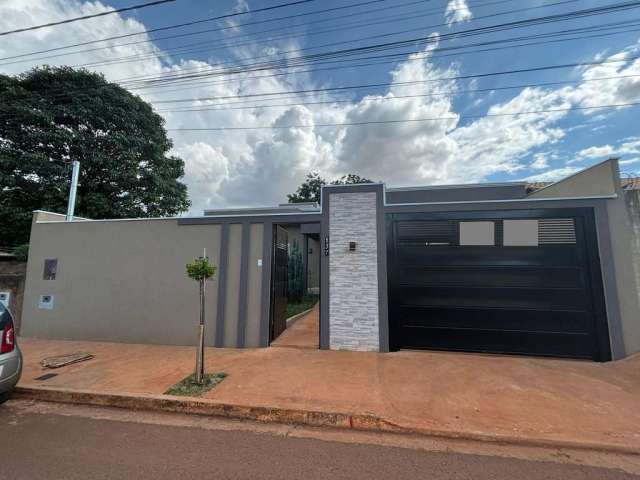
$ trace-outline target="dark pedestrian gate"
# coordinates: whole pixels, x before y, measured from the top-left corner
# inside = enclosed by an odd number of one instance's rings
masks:
[[[271,314],[270,341],[276,339],[286,328],[286,316],[288,284],[288,235],[285,229],[279,226],[275,226],[273,234],[274,238],[273,245],[273,258],[271,304]]]
[[[610,352],[593,215],[591,209],[540,209],[504,211],[388,214],[387,219],[390,341],[392,348],[434,349],[542,355],[609,360]]]

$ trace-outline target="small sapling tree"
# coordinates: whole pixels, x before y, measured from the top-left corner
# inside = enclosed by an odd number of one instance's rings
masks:
[[[216,267],[210,264],[205,249],[203,257],[196,258],[191,262],[186,265],[187,276],[195,281],[199,282],[200,304],[200,316],[198,330],[198,343],[196,355],[195,383],[202,384],[204,377],[204,336],[205,314],[205,293],[206,281],[214,276],[216,271]]]

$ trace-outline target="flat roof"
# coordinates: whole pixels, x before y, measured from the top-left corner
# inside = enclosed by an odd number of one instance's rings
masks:
[[[526,186],[528,182],[522,181],[516,182],[499,182],[464,184],[452,184],[432,185],[424,186],[402,187],[385,188],[387,192],[404,191],[434,190],[445,189],[477,188],[494,187],[492,188],[499,187]]]

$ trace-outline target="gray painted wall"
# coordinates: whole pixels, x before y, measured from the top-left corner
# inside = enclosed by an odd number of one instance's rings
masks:
[[[318,293],[318,291],[320,284],[320,242],[313,238],[308,238],[308,245],[307,274],[307,288],[314,292]]]
[[[221,276],[220,270],[207,286],[206,321],[206,344],[214,346],[218,327],[222,327],[223,339],[222,346],[237,347],[238,329],[243,328],[246,346],[265,345],[261,336],[262,323],[268,320],[268,310],[265,317],[262,293],[263,268],[257,265],[264,253],[263,224],[227,224],[229,235],[228,249],[221,253],[221,224],[179,226],[177,219],[160,219],[108,221],[51,222],[52,215],[37,213],[32,229],[23,311],[22,336],[45,338],[187,345],[195,345],[198,316],[198,285],[185,276],[185,263],[202,254],[204,246],[211,261],[220,267],[222,253],[227,259],[227,272]],[[240,288],[243,228],[249,229],[245,275],[248,288],[243,292]],[[43,265],[46,258],[58,258],[58,270],[56,280],[43,280]],[[38,308],[39,295],[54,295],[54,306],[51,311]],[[222,283],[226,284],[223,317],[218,318],[218,292]],[[244,305],[245,317],[239,319],[240,305]]]
[[[387,204],[408,203],[439,202],[468,201],[510,199],[524,198],[526,195],[526,184],[524,183],[502,184],[479,184],[450,186],[420,187],[401,189],[387,189],[385,193],[385,199]]]
[[[634,224],[639,220],[635,211],[635,218],[631,217],[631,212],[627,210],[624,193],[620,187],[620,182],[617,182],[618,198],[607,201],[607,211],[611,228],[612,238],[613,261],[615,269],[619,305],[622,322],[622,333],[624,345],[624,355],[627,356],[640,351],[640,300],[638,295],[637,270],[637,258],[634,254],[634,244],[637,239],[634,234]]]
[[[546,187],[531,193],[527,198],[553,198],[594,196],[615,195],[620,187],[620,182],[616,160],[607,160],[574,174]]]
[[[624,193],[625,202],[629,217],[632,232],[631,245],[632,259],[634,270],[634,274],[636,281],[636,285],[640,287],[640,194],[640,190],[626,190]],[[637,289],[640,302],[640,288]]]

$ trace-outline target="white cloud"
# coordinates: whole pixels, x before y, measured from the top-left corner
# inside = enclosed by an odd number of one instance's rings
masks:
[[[548,154],[544,153],[537,153],[533,155],[533,162],[529,166],[529,168],[537,170],[548,168],[549,162]]]
[[[574,167],[563,167],[561,168],[553,169],[543,173],[530,176],[523,179],[530,182],[551,182],[556,181],[575,173],[580,170],[580,168]]]
[[[623,166],[624,166],[637,163],[640,162],[640,157],[631,158],[631,159],[622,160],[618,163]]]
[[[528,88],[503,103],[488,102],[488,116],[462,124],[454,106],[455,94],[406,98],[397,97],[454,91],[462,86],[454,81],[432,81],[459,73],[457,66],[435,66],[428,55],[436,45],[432,45],[422,53],[398,64],[388,75],[393,82],[419,81],[410,85],[396,85],[358,101],[332,104],[181,112],[163,112],[167,128],[247,127],[309,125],[314,128],[269,129],[205,132],[170,131],[176,153],[185,160],[185,178],[193,204],[191,213],[198,214],[205,208],[275,204],[284,201],[286,193],[293,192],[308,171],[315,170],[330,178],[353,172],[392,186],[474,182],[499,173],[515,174],[525,168],[544,170],[556,156],[538,153],[530,160],[531,150],[548,149],[564,138],[568,131],[558,125],[568,112],[546,112],[518,116],[500,115],[516,112],[567,108],[640,100],[640,86],[632,79],[591,82],[555,89]],[[273,46],[265,43],[228,51],[223,59],[213,57],[207,62],[193,60],[170,62],[154,57],[162,51],[150,42],[50,59],[52,63],[88,63],[143,53],[151,55],[144,61],[96,66],[110,81],[138,76],[208,69],[233,55],[240,59],[260,55]],[[263,71],[258,78],[238,74],[233,82],[224,77],[207,78],[187,84],[136,92],[151,103],[174,98],[235,96],[250,92],[285,92],[319,87],[308,74],[269,77],[270,71]],[[0,57],[76,42],[142,31],[145,26],[134,20],[111,15],[95,21],[75,22],[61,29],[54,28],[7,36],[0,43]],[[83,3],[79,0],[10,0],[0,5],[0,29],[4,30],[102,11],[108,8],[98,2]],[[634,72],[640,69],[640,62],[630,61],[587,68],[576,73],[584,80]],[[429,118],[448,117],[447,121],[427,121],[359,126],[321,127],[317,124]],[[201,101],[181,104],[154,103],[158,110],[174,110],[194,107],[203,108],[224,102]],[[290,94],[290,98],[272,103],[331,101],[336,97],[319,93],[311,97]],[[529,178],[548,178],[575,172],[575,168],[561,166]],[[34,64],[22,63],[0,67],[2,73],[19,73]],[[587,110],[577,114],[593,119],[592,111]],[[293,42],[284,50],[295,50],[298,46]],[[625,139],[630,144],[638,139]]]
[[[473,15],[467,4],[466,0],[449,0],[445,12],[445,19],[449,26],[455,23],[464,22],[469,21],[473,16]]]
[[[631,154],[640,154],[640,138],[631,138],[618,144],[617,146],[607,145],[588,147],[578,152],[577,156],[581,159],[594,159]]]

